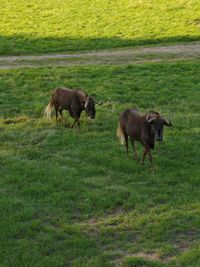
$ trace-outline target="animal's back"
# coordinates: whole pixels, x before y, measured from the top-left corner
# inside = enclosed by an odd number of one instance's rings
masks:
[[[126,109],[120,116],[120,123],[121,127],[127,134],[129,136],[133,139],[135,140],[139,140],[140,138],[141,131],[142,117],[138,110],[136,109]]]
[[[125,111],[121,113],[119,118],[121,126],[124,127],[126,127],[129,122],[136,119],[140,117],[140,114],[138,110],[136,109],[126,109]]]
[[[59,106],[65,106],[69,100],[71,96],[73,93],[73,91],[69,89],[65,88],[58,88],[53,92],[52,96],[54,103],[58,105]]]
[[[80,102],[86,102],[87,97],[88,95],[83,91],[79,89],[77,89],[76,92],[78,98]]]

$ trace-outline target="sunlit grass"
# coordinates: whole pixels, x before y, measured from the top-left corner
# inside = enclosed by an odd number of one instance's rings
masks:
[[[181,41],[189,41],[199,39],[200,35],[199,27],[200,15],[200,4],[198,0],[170,0],[166,1],[160,0],[155,1],[143,0],[123,0],[117,1],[113,0],[109,1],[105,0],[100,1],[96,0],[92,1],[88,0],[83,1],[77,0],[60,1],[50,0],[23,1],[13,0],[7,1],[3,0],[0,4],[0,20],[1,24],[0,33],[0,54],[27,54],[53,52],[61,51],[64,52],[77,50],[84,50],[101,49],[146,44],[174,42]]]

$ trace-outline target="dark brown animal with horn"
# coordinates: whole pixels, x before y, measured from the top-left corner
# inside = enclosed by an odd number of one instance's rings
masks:
[[[135,141],[139,141],[144,147],[143,157],[142,158],[141,163],[142,165],[147,154],[152,165],[152,156],[150,150],[154,148],[155,141],[163,141],[163,129],[164,125],[168,126],[172,126],[171,122],[166,120],[165,118],[161,116],[158,112],[152,111],[147,112],[145,115],[141,115],[137,109],[127,109],[121,114],[119,118],[119,122],[117,131],[117,135],[121,141],[121,145],[125,143],[127,155],[128,157],[128,138],[130,138],[134,153],[134,159],[137,160],[137,152],[135,146]]]
[[[45,109],[45,113],[48,118],[50,118],[53,107],[55,108],[56,122],[58,122],[58,111],[60,114],[63,122],[63,116],[62,111],[64,110],[68,110],[70,115],[75,119],[73,124],[70,126],[72,129],[77,122],[79,129],[80,127],[80,116],[82,111],[85,110],[88,116],[93,119],[95,118],[96,111],[95,107],[95,103],[96,103],[93,97],[87,95],[84,91],[77,89],[78,90],[73,90],[65,88],[56,88],[52,94],[51,100]]]

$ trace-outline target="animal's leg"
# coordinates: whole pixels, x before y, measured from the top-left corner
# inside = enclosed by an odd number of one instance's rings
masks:
[[[58,125],[58,107],[55,107],[55,112],[56,118],[56,122]]]
[[[81,118],[77,117],[76,119],[75,117],[75,120],[73,124],[72,123],[71,128],[73,128],[77,122],[78,125],[78,129],[80,130],[80,120],[79,119]]]
[[[80,131],[80,122],[78,117],[77,120],[76,118],[73,124],[72,124],[70,128],[74,128],[75,124],[77,123],[78,124],[78,128]]]
[[[71,128],[73,128],[75,125],[77,121],[77,119],[75,119],[74,122],[70,127]]]
[[[59,109],[58,110],[61,116],[62,122],[63,124],[64,121],[62,111],[63,111],[59,106]]]
[[[73,128],[77,122],[79,130],[80,128],[80,123],[79,119],[80,119],[81,112],[73,111],[70,113],[71,116],[75,118],[75,120],[73,124],[72,123],[71,128]]]
[[[137,150],[136,149],[134,140],[131,140],[131,143],[133,148],[134,156],[133,155],[134,160],[137,160]]]
[[[125,133],[124,132],[125,144],[127,157],[129,157],[128,152],[128,135]]]
[[[147,153],[146,148],[144,148],[142,159],[140,162],[140,164],[144,165],[142,164],[144,164],[144,160]]]

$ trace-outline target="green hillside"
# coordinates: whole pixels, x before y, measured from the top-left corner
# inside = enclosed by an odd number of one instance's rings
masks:
[[[169,43],[180,41],[184,41],[199,40],[200,34],[200,4],[199,0],[169,0],[165,1],[161,0],[152,1],[148,0],[92,0],[69,0],[65,1],[61,0],[32,0],[28,1],[24,0],[20,1],[16,0],[2,0],[0,3],[0,54],[28,54],[60,52],[64,52],[80,50],[105,49],[119,47],[132,46],[144,44]]]

